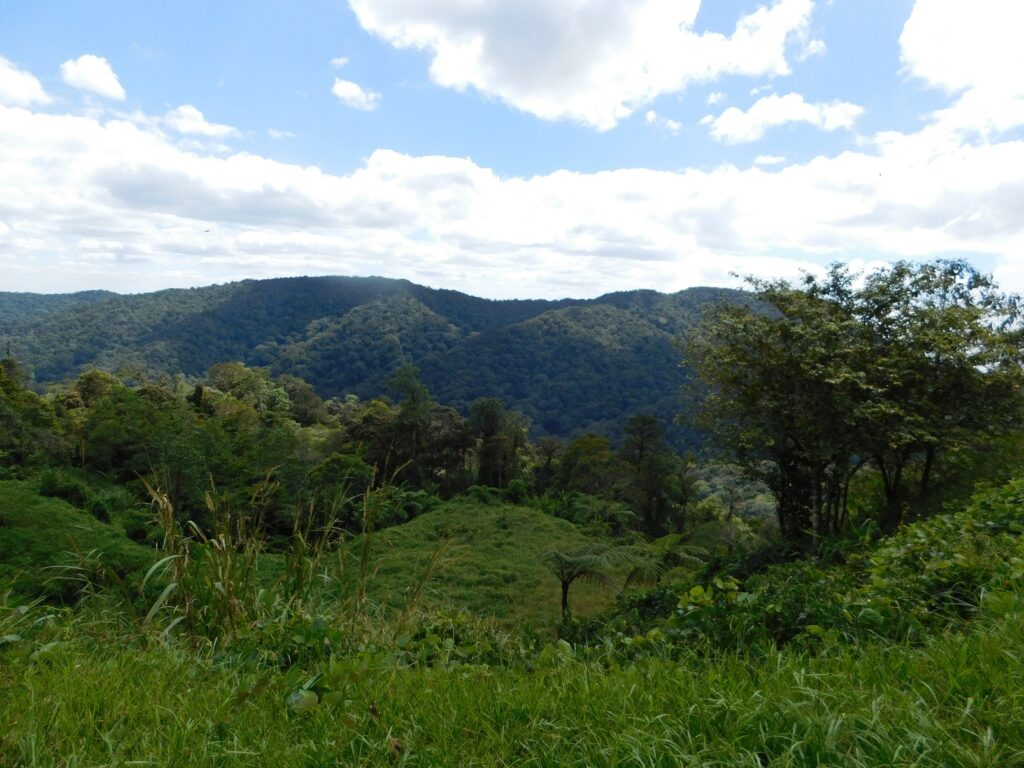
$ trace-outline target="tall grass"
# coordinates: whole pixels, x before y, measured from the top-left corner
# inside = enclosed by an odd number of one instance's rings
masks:
[[[0,765],[23,766],[147,765],[184,766],[456,765],[461,766],[834,766],[984,766],[999,768],[1024,764],[1024,598],[1013,594],[962,635],[946,634],[915,648],[878,642],[814,657],[796,651],[765,649],[756,659],[736,652],[670,662],[651,658],[625,667],[578,659],[570,648],[541,654],[528,664],[508,667],[397,668],[380,658],[338,660],[333,694],[300,715],[290,703],[296,690],[331,671],[330,667],[271,670],[221,662],[213,652],[197,652],[184,645],[123,645],[84,615],[42,624],[0,652]]]

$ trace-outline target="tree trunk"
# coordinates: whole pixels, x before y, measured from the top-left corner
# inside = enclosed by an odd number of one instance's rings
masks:
[[[935,464],[937,449],[935,446],[929,446],[926,452],[924,465],[922,472],[919,490],[919,498],[923,501],[929,497],[931,489],[930,485],[931,481],[931,477]]]
[[[890,469],[880,457],[876,459],[882,475],[885,499],[883,508],[878,521],[882,531],[888,534],[894,532],[902,520],[902,481],[903,463],[899,462],[896,466]]]

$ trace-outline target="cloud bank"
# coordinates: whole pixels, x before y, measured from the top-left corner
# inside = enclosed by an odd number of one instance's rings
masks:
[[[997,62],[1013,62],[1021,55],[1013,35],[976,35],[957,3],[919,0],[901,38],[905,76],[947,95],[947,105],[927,116],[920,130],[871,134],[847,151],[794,164],[776,155],[759,155],[749,167],[684,168],[672,172],[631,167],[588,174],[566,170],[530,177],[505,176],[464,157],[416,156],[379,148],[352,172],[338,175],[237,150],[241,131],[209,120],[188,104],[161,116],[121,114],[93,106],[79,114],[57,112],[34,75],[0,59],[0,265],[7,289],[65,290],[95,287],[135,290],[262,276],[300,274],[383,274],[493,297],[591,295],[629,288],[677,289],[692,285],[733,283],[730,273],[794,277],[801,268],[816,270],[829,261],[968,254],[987,257],[1006,287],[1024,290],[1024,144],[1014,129],[1024,126],[1018,77],[996,77]],[[764,96],[756,103],[783,104],[777,112],[741,111],[729,136],[743,137],[802,114],[819,127],[839,126],[854,118],[799,98]],[[1015,6],[983,2],[974,8],[1005,25]],[[751,29],[764,30],[767,16],[790,4],[779,3],[763,10]],[[979,102],[993,109],[969,120],[968,106]],[[217,150],[186,142],[187,137],[218,142]],[[474,20],[488,3],[482,0],[465,13]],[[946,33],[942,47],[929,42]]]
[[[693,83],[712,81],[725,75],[780,76],[791,72],[786,49],[807,39],[807,29],[814,6],[813,0],[778,0],[740,18],[732,34],[694,31],[701,0],[479,0],[350,0],[350,5],[363,28],[396,47],[424,50],[431,57],[430,74],[436,84],[459,90],[471,88],[545,120],[569,120],[605,131],[659,96],[681,91]]]

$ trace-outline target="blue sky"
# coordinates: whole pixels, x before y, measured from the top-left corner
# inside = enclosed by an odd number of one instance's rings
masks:
[[[673,290],[696,284],[733,284],[732,272],[788,277],[841,259],[864,267],[898,258],[968,256],[1012,289],[1024,289],[1024,133],[1024,61],[1012,31],[1024,23],[1024,4],[1011,0],[525,0],[352,0],[180,2],[4,0],[0,13],[0,290],[64,291],[91,288],[133,291],[289,274],[382,274],[493,297],[587,295],[641,286]]]

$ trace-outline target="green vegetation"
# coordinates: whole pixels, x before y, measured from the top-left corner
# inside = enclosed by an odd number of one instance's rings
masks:
[[[139,579],[156,559],[153,552],[127,539],[122,532],[73,507],[60,499],[41,497],[31,484],[17,481],[0,481],[0,581],[24,597],[41,593],[52,599],[73,600],[78,593],[79,576],[91,578],[112,586],[111,581]],[[78,573],[85,568],[91,573]]]
[[[1024,383],[1017,302],[960,261],[881,269],[860,281],[836,267],[823,282],[755,284],[760,305],[713,305],[685,345],[704,388],[690,391],[719,453],[679,454],[657,412],[604,413],[620,432],[532,439],[529,420],[501,384],[455,408],[440,401],[426,372],[444,350],[477,349],[479,359],[512,375],[519,363],[495,345],[493,360],[460,330],[475,326],[476,339],[574,325],[581,371],[591,343],[610,350],[642,350],[644,316],[684,335],[694,317],[657,294],[615,294],[589,306],[495,303],[491,317],[471,298],[388,281],[299,281],[292,309],[270,320],[273,293],[261,282],[188,293],[180,308],[167,298],[89,296],[34,308],[34,322],[104,306],[162,306],[161,332],[199,312],[217,329],[228,304],[240,319],[231,341],[242,346],[260,324],[281,329],[334,300],[342,320],[317,320],[308,331],[324,349],[353,345],[352,329],[393,323],[395,337],[357,348],[364,363],[379,355],[391,398],[323,397],[297,373],[216,359],[189,378],[90,369],[39,394],[17,360],[0,363],[0,766],[438,765],[1005,766],[1024,764]],[[419,369],[393,342],[401,337],[432,347]],[[135,323],[128,309],[112,323]]]
[[[551,627],[559,615],[558,590],[541,558],[550,548],[573,549],[593,542],[574,525],[532,509],[504,504],[484,506],[467,498],[448,504],[409,523],[380,532],[373,543],[373,576],[367,593],[370,599],[400,610],[408,598],[407,590],[425,572],[439,542],[450,542],[444,564],[429,586],[426,602],[446,609],[495,616],[507,626],[529,626],[543,630]],[[608,588],[598,584],[574,591],[574,605],[584,615],[592,615],[596,609],[608,607],[621,583]],[[354,555],[363,543],[358,539],[350,545]]]
[[[371,398],[388,392],[388,378],[402,365],[412,363],[421,368],[422,378],[440,402],[466,413],[475,399],[494,396],[529,419],[534,432],[568,437],[590,430],[617,438],[629,416],[641,412],[654,414],[667,426],[670,443],[696,447],[697,436],[670,423],[678,410],[679,370],[674,340],[698,322],[701,308],[710,302],[742,298],[738,292],[696,288],[670,296],[642,290],[589,300],[535,301],[488,301],[452,291],[434,290],[396,279],[327,277],[266,280],[130,296],[96,293],[57,297],[0,293],[0,341],[10,341],[13,354],[33,373],[38,386],[71,379],[90,366],[156,381],[171,375],[202,376],[215,364],[233,360],[302,378],[323,398]]]
[[[705,400],[705,425],[749,466],[760,464],[777,501],[780,530],[790,540],[841,533],[849,523],[849,488],[857,473],[870,463],[882,483],[883,497],[875,518],[884,531],[893,532],[908,512],[908,486],[912,481],[919,501],[927,500],[944,459],[975,448],[1015,428],[1021,417],[1023,323],[1016,298],[1001,295],[990,279],[962,261],[940,261],[915,267],[903,262],[872,273],[860,288],[846,269],[837,265],[822,282],[808,275],[802,287],[753,281],[757,299],[771,311],[722,304],[690,340],[689,358],[712,391]]]

